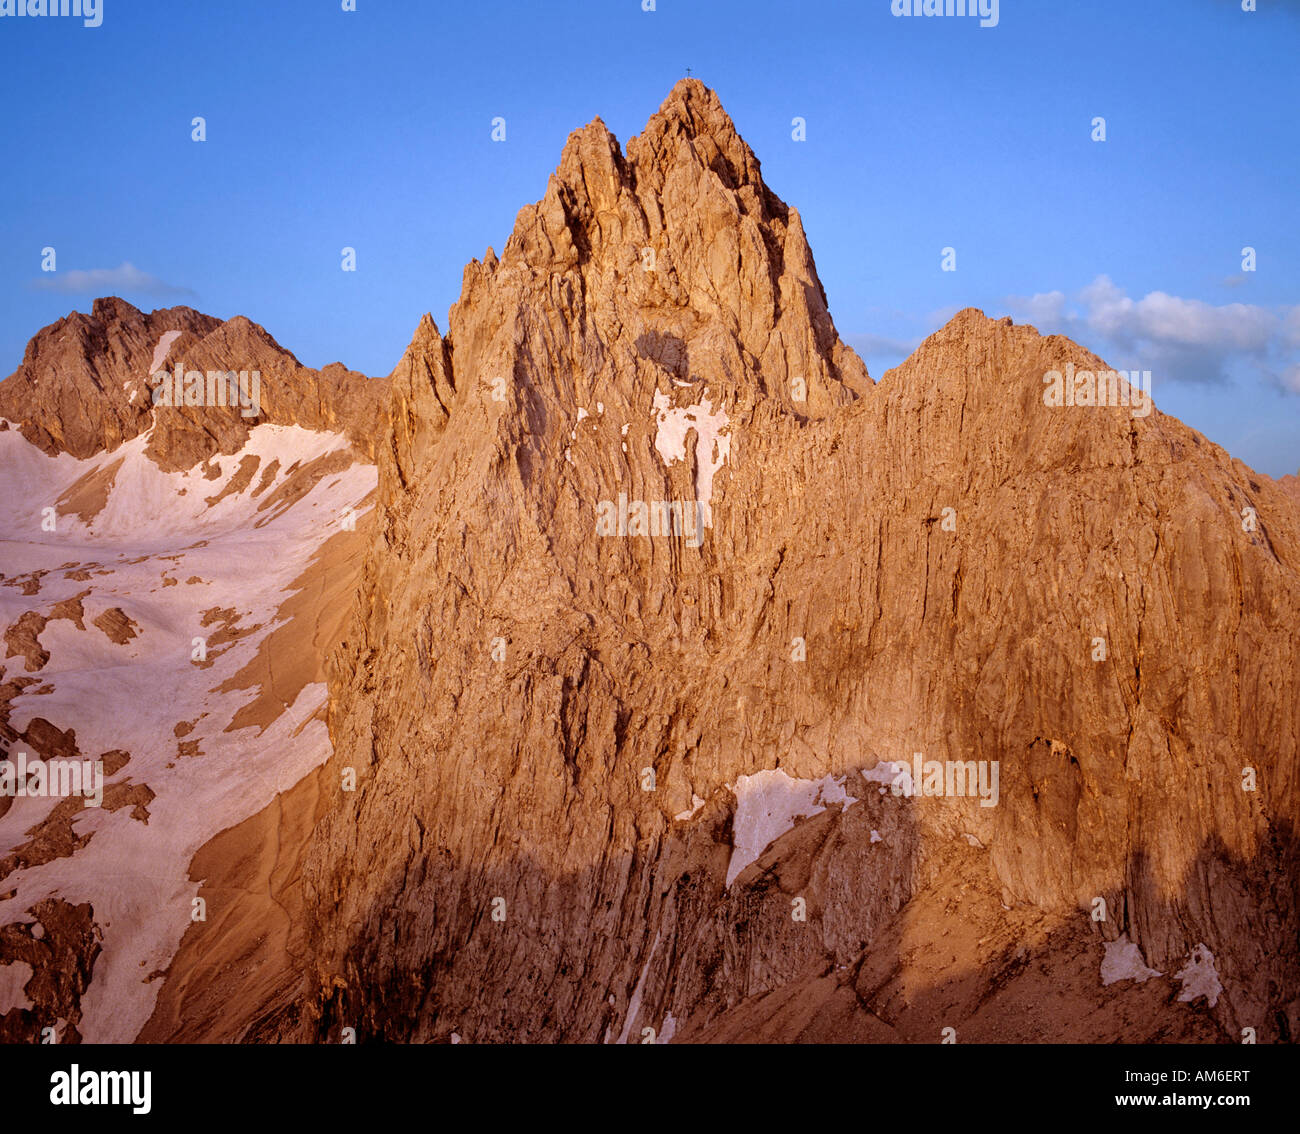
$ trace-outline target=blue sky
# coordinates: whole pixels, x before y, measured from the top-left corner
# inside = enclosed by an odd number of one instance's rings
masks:
[[[0,17],[0,375],[13,371],[34,331],[107,292],[147,309],[185,303],[222,318],[246,313],[311,366],[337,360],[374,375],[390,371],[426,310],[444,327],[466,261],[504,243],[520,206],[540,198],[568,133],[599,114],[622,142],[637,133],[687,67],[717,90],[776,193],[800,210],[840,334],[861,350],[875,378],[964,305],[1068,333],[1121,369],[1152,369],[1156,402],[1260,470],[1277,476],[1300,468],[1300,3],[1263,0],[1248,14],[1237,0],[1000,0],[996,28],[970,18],[893,17],[890,0],[659,0],[651,13],[637,0],[436,3],[360,0],[346,13],[338,0],[103,0],[99,28],[68,18]],[[43,247],[56,248],[58,272],[40,272]],[[356,248],[357,272],[340,271],[342,247]],[[207,142],[191,141],[193,116],[206,117]],[[1242,272],[1242,247],[1256,248],[1257,271]],[[1106,117],[1107,141],[1091,140],[1093,117]],[[506,118],[506,142],[490,140],[495,116]],[[956,249],[956,272],[941,271],[943,248]],[[806,119],[806,142],[791,139],[793,117]]]

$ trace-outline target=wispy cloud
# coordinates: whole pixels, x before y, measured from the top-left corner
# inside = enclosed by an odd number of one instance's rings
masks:
[[[861,356],[905,358],[911,354],[919,343],[920,339],[901,339],[867,333],[862,334],[849,334],[844,337],[849,345]]]
[[[83,270],[77,269],[49,274],[31,281],[30,285],[33,289],[69,294],[87,294],[106,295],[120,293],[131,293],[164,296],[193,296],[197,294],[190,289],[173,285],[140,270],[127,261],[116,268]]]
[[[1287,391],[1300,394],[1300,307],[1271,308],[1241,303],[1214,305],[1155,291],[1135,300],[1104,274],[1070,297],[1060,290],[1004,300],[1015,317],[1035,325],[1042,333],[1063,333],[1105,357],[1107,362],[1122,369],[1152,369],[1158,379],[1204,383],[1225,382],[1244,371],[1252,371]]]

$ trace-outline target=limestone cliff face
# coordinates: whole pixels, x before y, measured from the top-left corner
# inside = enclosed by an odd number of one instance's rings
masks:
[[[19,425],[24,437],[50,455],[64,451],[79,459],[89,458],[153,429],[148,453],[162,469],[181,470],[219,454],[231,454],[242,448],[252,427],[264,423],[346,432],[359,451],[373,459],[373,446],[388,396],[388,382],[369,379],[336,363],[318,371],[304,367],[260,326],[242,316],[224,322],[182,306],[144,314],[123,299],[95,299],[90,316],[76,312],[42,330],[30,341],[21,367],[0,384],[0,417]],[[173,374],[178,364],[184,372],[258,372],[257,388],[240,401],[237,385],[222,392],[227,404],[154,404],[152,375],[161,369]]]
[[[445,339],[427,317],[392,377],[391,429],[380,449],[380,503],[351,627],[331,669],[332,783],[354,768],[356,792],[337,791],[304,865],[311,971],[301,1023],[280,1034],[324,1039],[351,1025],[361,1038],[582,1041],[805,1036],[809,1004],[823,1007],[815,1038],[933,1039],[948,1024],[991,1039],[1233,1038],[1248,1025],[1265,1038],[1293,1038],[1300,1027],[1295,867],[1300,723],[1300,511],[1291,495],[1158,410],[1044,404],[1044,373],[1107,367],[1073,342],[965,310],[876,385],[836,333],[797,214],[774,196],[711,90],[684,80],[624,153],[599,120],[571,136],[542,201],[522,210],[501,258],[471,263]],[[910,762],[917,751],[927,760],[998,762],[998,800],[893,794],[881,761]],[[1095,966],[1126,934],[1165,985],[1102,985]],[[1171,982],[1200,944],[1212,951],[1223,995],[1177,1001]],[[1071,988],[1079,1012],[1052,1012],[1036,979],[1049,970]],[[758,783],[762,811],[808,818],[767,828],[744,811]],[[685,502],[685,530],[663,532],[664,502]]]

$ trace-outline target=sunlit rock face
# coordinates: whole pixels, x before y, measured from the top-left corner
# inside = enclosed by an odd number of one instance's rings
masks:
[[[390,436],[379,448],[379,506],[353,617],[331,668],[331,783],[354,773],[357,790],[334,792],[304,864],[310,964],[300,1014],[280,1024],[282,1037],[492,1041],[692,1039],[936,1039],[949,1026],[968,1039],[1205,1039],[1294,1034],[1296,1019],[1295,847],[1300,530],[1294,498],[1148,405],[1051,404],[1044,376],[1109,369],[1077,344],[966,309],[876,385],[836,333],[797,213],[775,197],[712,91],[684,80],[624,151],[599,120],[572,134],[541,202],[522,209],[503,253],[469,265],[446,337],[426,318],[394,375]],[[1103,946],[1122,937],[1160,978],[1102,982]],[[1203,946],[1224,993],[1179,1002],[1170,995]],[[917,769],[910,792],[892,767]]]
[[[1300,499],[1161,412],[1079,344],[965,309],[877,383],[836,332],[798,214],[775,195],[712,90],[687,79],[624,149],[598,120],[571,135],[541,200],[522,209],[504,250],[469,265],[445,335],[427,315],[388,379],[303,366],[255,322],[103,301],[40,332],[0,392],[0,741],[3,760],[91,769],[95,791],[62,797],[0,790],[0,1039],[114,1040],[1235,1042],[1293,1040],[1300,1030],[1297,895]]]

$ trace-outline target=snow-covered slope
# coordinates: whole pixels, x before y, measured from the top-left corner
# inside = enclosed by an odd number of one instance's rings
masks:
[[[103,806],[49,797],[13,798],[0,817],[0,1020],[11,1038],[52,1027],[66,1041],[70,1024],[87,1041],[132,1041],[150,1016],[161,980],[193,915],[198,883],[189,879],[190,862],[203,843],[264,807],[327,758],[330,748],[324,721],[325,683],[283,669],[302,659],[258,657],[269,636],[294,618],[313,623],[322,613],[293,597],[319,588],[312,576],[330,570],[327,542],[348,537],[376,482],[375,468],[357,461],[344,435],[290,426],[259,425],[241,451],[180,472],[164,472],[146,456],[148,434],[86,460],[44,454],[10,428],[0,433],[0,625],[7,636],[2,672],[8,704],[7,757],[49,755],[104,761]],[[67,969],[69,950],[86,962],[86,950],[58,940],[80,922],[67,911],[87,903],[99,950],[80,996],[75,975],[61,972],[58,991],[42,995],[42,969]],[[303,651],[315,648],[315,624],[299,627]]]

